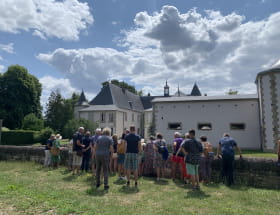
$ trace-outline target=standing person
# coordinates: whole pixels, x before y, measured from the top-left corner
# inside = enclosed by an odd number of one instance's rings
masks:
[[[157,181],[159,181],[161,176],[163,177],[165,172],[166,160],[163,159],[163,157],[162,153],[164,152],[162,150],[165,146],[166,148],[166,143],[164,139],[163,140],[163,135],[161,133],[157,133],[156,138],[156,140],[154,142],[154,167],[156,170],[157,177]]]
[[[202,146],[200,142],[196,140],[195,135],[195,130],[190,130],[188,133],[188,134],[190,138],[185,140],[182,144],[181,146],[181,150],[183,151],[186,156],[185,159],[187,171],[188,173],[191,177],[192,189],[194,190],[198,190],[200,189],[199,182],[199,174],[198,169],[202,151]]]
[[[128,133],[129,135],[129,130],[127,129],[125,129],[122,135],[121,139],[125,139],[125,137]]]
[[[91,143],[92,141],[90,136],[90,132],[88,130],[83,138],[82,142],[85,147],[84,148],[83,150],[82,148],[83,154],[82,159],[81,170],[84,171],[84,169],[87,173],[89,169],[89,164],[91,156]]]
[[[51,155],[50,150],[52,146],[53,142],[55,138],[55,136],[56,135],[52,134],[49,139],[48,138],[45,148],[45,152],[44,150],[45,154],[44,165],[46,167],[50,167],[51,161]]]
[[[138,185],[137,179],[138,181],[138,153],[140,152],[141,148],[141,140],[139,136],[135,134],[135,126],[131,126],[130,129],[130,133],[125,136],[126,145],[125,146],[125,158],[124,165],[126,170],[127,182],[127,186],[130,186],[130,179],[131,171],[135,172],[134,173],[135,187],[139,186]]]
[[[104,178],[104,188],[105,190],[109,189],[108,180],[108,169],[109,167],[110,151],[112,156],[113,152],[113,141],[110,135],[111,130],[107,127],[103,129],[101,138],[100,136],[94,145],[93,153],[95,154],[96,164],[96,187],[97,189],[100,185],[100,177],[101,169],[102,167]]]
[[[61,139],[63,138],[59,135],[61,134],[56,134],[55,138],[52,144],[51,151],[51,157],[52,167],[54,168],[58,168],[58,164],[60,160],[60,148],[61,144],[60,143],[60,139]]]
[[[173,147],[173,154],[171,158],[172,164],[172,176],[171,176],[174,181],[175,179],[176,171],[176,167],[179,166],[181,167],[181,177],[182,179],[187,178],[186,166],[184,160],[184,154],[181,150],[179,151],[181,145],[183,141],[183,138],[182,138],[180,133],[179,132],[175,132],[174,134]]]
[[[85,146],[82,144],[84,132],[84,129],[85,128],[81,127],[77,130],[79,131],[74,135],[73,140],[73,171],[73,175],[78,174],[79,174],[81,165],[82,163],[82,154],[83,156],[82,150]]]
[[[91,158],[92,164],[91,162],[92,167],[92,171],[93,177],[95,177],[96,167],[96,163],[95,156],[93,152],[94,148],[95,143],[96,145],[97,140],[101,135],[101,128],[97,128],[95,131],[95,135],[93,136],[92,137],[91,152],[92,157]]]
[[[113,155],[111,156],[110,163],[110,172],[112,173],[117,172],[117,149],[118,141],[118,137],[115,133],[112,137],[113,141]]]
[[[124,139],[121,139],[118,144],[117,147],[117,157],[118,155],[117,161],[118,167],[119,179],[123,179],[123,178],[125,175],[124,167],[125,153],[125,145],[126,143]]]
[[[154,172],[153,164],[154,162],[154,149],[153,147],[155,138],[154,136],[150,136],[149,140],[148,140],[144,149],[144,168],[143,173],[146,175],[152,175]]]
[[[207,137],[205,136],[201,136],[200,139],[203,148],[203,152],[201,157],[200,166],[199,164],[200,180],[204,182],[203,183],[207,184],[210,182],[212,169],[211,167],[213,158],[214,158],[214,155],[211,143],[207,141]]]
[[[138,173],[139,177],[141,177],[143,173],[144,161],[145,157],[144,159],[144,150],[146,143],[145,144],[144,139],[141,139],[141,149],[138,154]]]
[[[220,139],[218,148],[217,149],[217,155],[219,156],[221,152],[222,158],[222,176],[225,177],[226,177],[228,187],[229,186],[231,186],[234,182],[233,174],[234,166],[234,158],[235,154],[234,149],[235,147],[238,151],[240,156],[240,158],[242,158],[241,151],[236,142],[228,133],[224,133],[223,137]]]

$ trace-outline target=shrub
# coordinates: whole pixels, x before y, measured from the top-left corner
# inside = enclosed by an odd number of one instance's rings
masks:
[[[1,144],[6,145],[32,145],[34,142],[34,135],[35,131],[16,130],[15,130],[12,130],[8,131],[2,131],[2,139]]]
[[[44,145],[49,138],[50,138],[51,134],[54,134],[54,132],[52,128],[48,127],[45,128],[40,131],[40,135],[38,136],[40,136],[40,140],[39,142],[43,143]]]
[[[23,120],[23,129],[28,130],[41,131],[39,130],[43,129],[44,125],[43,119],[41,119],[37,118],[35,114],[33,113],[26,115]]]

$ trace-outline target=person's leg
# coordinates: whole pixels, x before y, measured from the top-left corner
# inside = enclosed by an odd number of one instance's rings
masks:
[[[91,155],[89,154],[87,154],[86,157],[85,167],[85,171],[88,172],[89,168],[90,159]]]
[[[206,159],[205,157],[201,157],[199,168],[199,172],[200,178],[204,183],[206,180]]]
[[[104,180],[104,187],[105,189],[109,188],[108,185],[108,171],[109,161],[109,157],[107,156],[103,156],[102,159],[103,162],[102,163],[103,168]]]
[[[172,180],[175,180],[176,170],[176,165],[177,165],[175,161],[174,162],[174,157],[171,162],[172,162],[171,167],[171,174]]]
[[[234,182],[233,174],[234,168],[234,157],[230,157],[229,159],[228,170],[228,185],[231,186]]]
[[[96,157],[96,187],[99,187],[100,185],[100,179],[101,165],[102,164],[100,159],[98,158],[100,157]]]
[[[199,165],[194,165],[195,171],[195,178],[196,188],[199,189],[200,189],[199,182]]]
[[[85,167],[86,157],[84,154],[82,158],[82,163],[80,169],[81,171],[85,170]]]
[[[117,163],[117,157],[115,157],[114,160],[114,172],[118,172]]]
[[[49,157],[48,159],[49,150],[44,150],[45,154],[44,165],[46,168],[48,165],[48,161]]]

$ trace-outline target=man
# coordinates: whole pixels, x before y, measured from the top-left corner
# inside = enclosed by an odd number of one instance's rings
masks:
[[[99,137],[94,145],[93,154],[95,154],[96,164],[96,187],[97,189],[100,185],[100,178],[101,168],[103,169],[104,179],[104,190],[105,190],[109,189],[108,180],[108,172],[110,156],[110,151],[111,153],[111,157],[113,153],[113,141],[111,137],[110,138],[111,129],[109,128],[104,128],[102,132],[102,136]]]
[[[82,162],[82,150],[85,146],[82,143],[84,133],[84,129],[85,128],[81,127],[77,130],[79,131],[74,135],[73,140],[73,171],[73,175],[78,174],[79,174]]]
[[[181,167],[181,177],[183,180],[186,176],[187,178],[186,170],[186,166],[184,160],[184,156],[183,152],[178,152],[182,142],[183,142],[183,138],[182,138],[180,133],[179,132],[175,132],[174,135],[173,145],[172,150],[173,148],[173,154],[171,158],[172,164],[171,168],[172,167],[171,171],[172,175],[172,180],[175,180],[176,170],[176,168],[179,164]]]
[[[51,158],[50,149],[52,146],[53,142],[55,138],[55,136],[53,133],[47,141],[45,148],[45,156],[44,165],[45,167],[49,167],[51,163]]]
[[[92,140],[90,135],[90,131],[87,131],[84,137],[83,138],[83,145],[85,145],[84,149],[82,150],[83,152],[82,161],[81,170],[84,171],[88,172],[89,168],[89,164],[91,156],[91,150]]]
[[[101,135],[101,128],[97,128],[95,131],[95,135],[93,136],[92,137],[91,151],[92,157],[91,156],[92,164],[92,171],[93,177],[95,177],[96,167],[95,156],[93,152],[94,150],[94,145],[96,144],[97,140]]]
[[[226,178],[228,186],[231,186],[234,182],[233,176],[234,164],[234,158],[235,152],[234,154],[234,149],[235,147],[238,151],[240,156],[240,158],[242,158],[241,151],[236,142],[228,133],[225,133],[221,139],[220,139],[218,148],[217,149],[217,154],[218,158],[221,152],[222,157],[222,176]]]
[[[199,182],[199,174],[198,169],[202,151],[203,150],[202,147],[201,143],[195,139],[195,130],[190,130],[187,135],[190,137],[184,141],[180,147],[186,157],[185,158],[186,166],[188,174],[189,175],[191,176],[192,190],[198,190],[200,189]]]
[[[141,150],[141,140],[139,136],[135,134],[135,126],[131,126],[130,129],[130,133],[125,136],[125,142],[126,140],[125,147],[125,157],[124,166],[126,170],[127,182],[127,186],[130,186],[130,179],[131,171],[135,172],[134,173],[135,187],[139,186],[138,185],[137,181],[138,179],[138,154]]]

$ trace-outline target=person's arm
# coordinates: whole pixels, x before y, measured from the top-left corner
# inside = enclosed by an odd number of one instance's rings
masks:
[[[239,145],[235,145],[235,147],[237,150],[239,154],[240,158],[242,158],[242,156],[241,149],[237,146]]]
[[[220,141],[217,148],[217,152],[216,156],[219,157],[221,149],[221,146]]]
[[[124,144],[123,148],[124,146],[124,153],[128,152],[127,151],[127,141],[125,139],[123,144]]]
[[[140,140],[138,143],[138,153],[141,153],[142,151],[142,145]]]
[[[110,152],[111,158],[113,157],[114,149],[112,144],[111,144],[109,149],[111,153]]]

